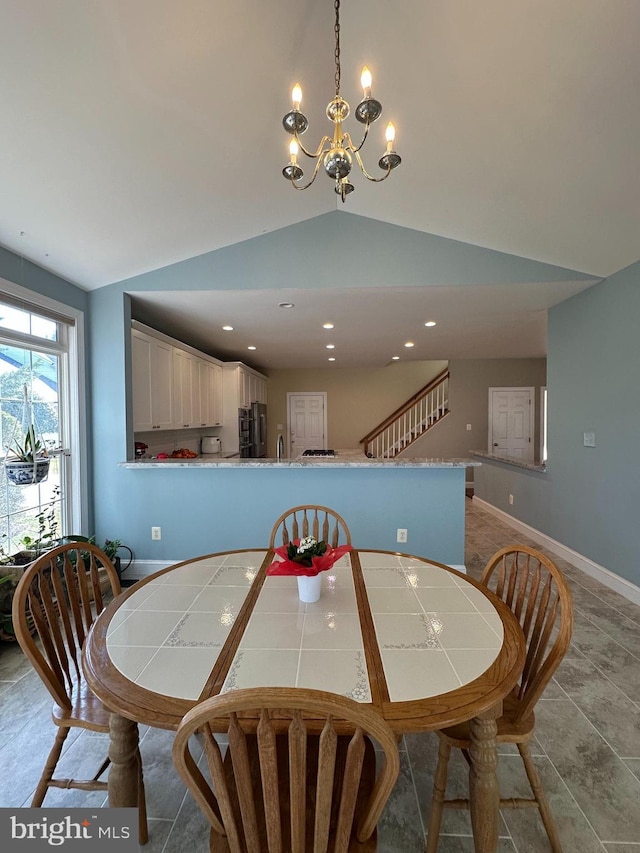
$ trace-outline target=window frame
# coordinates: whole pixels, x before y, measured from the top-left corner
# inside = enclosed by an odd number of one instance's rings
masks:
[[[60,385],[59,402],[64,408],[61,465],[61,475],[66,479],[65,486],[67,497],[65,521],[65,528],[76,533],[87,530],[89,522],[89,502],[87,450],[85,343],[85,317],[83,311],[0,277],[0,303],[4,294],[11,300],[21,302],[23,308],[42,315],[60,323],[60,340],[53,341],[0,328],[0,341],[56,354],[60,359]]]

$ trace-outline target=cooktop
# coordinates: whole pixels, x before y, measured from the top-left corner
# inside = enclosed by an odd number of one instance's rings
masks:
[[[332,449],[308,449],[303,452],[302,456],[311,457],[334,457],[336,452]]]

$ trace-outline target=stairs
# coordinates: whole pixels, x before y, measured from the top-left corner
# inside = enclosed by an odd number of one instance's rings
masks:
[[[373,430],[360,440],[366,457],[374,458],[394,458],[419,438],[443,420],[449,413],[449,371],[446,369],[414,395]]]

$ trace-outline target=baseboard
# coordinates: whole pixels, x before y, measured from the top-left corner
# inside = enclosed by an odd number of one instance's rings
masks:
[[[162,561],[158,560],[134,560],[128,568],[123,573],[123,581],[138,580],[151,575],[156,572],[182,561],[178,559],[175,560]]]
[[[640,606],[640,587],[625,579],[545,534],[474,495],[473,502],[491,514],[533,539],[559,557],[566,560],[589,575],[634,603]]]

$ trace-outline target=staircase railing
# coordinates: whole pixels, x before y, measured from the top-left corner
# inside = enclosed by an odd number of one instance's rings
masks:
[[[432,428],[449,413],[449,370],[445,369],[364,437],[360,441],[367,457],[393,458]]]

